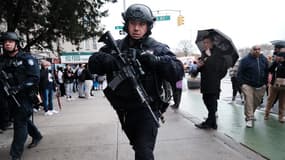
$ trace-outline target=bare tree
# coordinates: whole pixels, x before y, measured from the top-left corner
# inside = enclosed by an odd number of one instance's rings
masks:
[[[260,45],[262,54],[266,56],[271,55],[273,52],[273,46],[269,44],[262,44]],[[251,48],[250,47],[246,47],[244,48],[240,48],[238,51],[240,55],[240,57],[244,57],[245,56],[249,53],[250,53]]]
[[[58,38],[66,40],[76,45],[78,45],[81,41],[101,35],[105,29],[101,22],[101,18],[108,16],[108,10],[101,9],[105,3],[112,2],[116,2],[116,0],[2,0],[0,4],[0,32],[9,31],[17,31],[25,43],[24,50],[30,51],[31,47],[44,48],[54,50],[53,46],[58,40]]]
[[[186,56],[190,55],[193,51],[193,45],[191,41],[192,40],[181,40],[179,43],[179,49],[180,47],[182,51],[184,55],[185,56]]]

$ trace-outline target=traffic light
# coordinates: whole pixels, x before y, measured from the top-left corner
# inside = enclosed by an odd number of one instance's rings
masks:
[[[179,15],[177,19],[177,25],[179,26],[184,25],[184,17],[185,16]]]

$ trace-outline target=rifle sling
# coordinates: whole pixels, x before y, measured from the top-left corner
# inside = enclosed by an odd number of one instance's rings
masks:
[[[120,83],[124,81],[127,77],[126,78],[123,74],[119,73],[121,74],[117,74],[112,80],[112,81],[109,82],[108,85],[113,91],[117,88]]]

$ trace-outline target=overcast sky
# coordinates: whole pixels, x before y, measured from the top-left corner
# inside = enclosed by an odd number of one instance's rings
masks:
[[[106,29],[111,31],[116,40],[121,37],[116,29],[115,31],[115,26],[121,26],[123,21],[121,15],[124,9],[124,1],[126,5],[126,8],[133,3],[142,3],[147,5],[155,12],[153,12],[155,16],[171,15],[171,21],[160,21],[156,22],[153,29],[153,33],[151,36],[158,40],[167,44],[173,49],[178,47],[179,41],[184,40],[191,40],[194,44],[196,36],[197,30],[212,28],[216,28],[223,32],[230,37],[231,37],[237,48],[246,47],[250,47],[255,44],[259,44],[268,43],[273,40],[284,39],[285,41],[285,22],[284,18],[285,8],[285,0],[124,0],[118,0],[118,3],[111,3],[105,6],[109,9],[110,16],[101,21],[106,25]],[[180,14],[184,16],[185,25],[177,27],[177,17],[180,12],[163,12],[157,13],[156,10],[181,10]]]

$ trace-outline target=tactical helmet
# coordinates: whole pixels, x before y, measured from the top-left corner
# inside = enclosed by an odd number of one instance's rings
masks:
[[[153,14],[150,8],[147,6],[143,4],[134,4],[130,6],[129,6],[127,10],[123,13],[122,14],[124,21],[127,22],[130,20],[134,20],[145,21],[148,23],[152,24],[156,19],[153,15]]]
[[[1,37],[1,41],[10,40],[15,40],[13,41],[19,42],[19,38],[17,34],[14,32],[6,32],[4,33],[3,33]]]
[[[129,20],[131,20],[142,21],[147,22],[148,28],[148,35],[151,34],[150,30],[152,29],[154,21],[156,20],[156,18],[153,14],[150,8],[147,6],[143,4],[134,4],[130,6],[129,6],[126,11],[122,13],[122,16],[125,22],[124,31],[127,32],[128,32],[127,28],[127,24]]]
[[[3,44],[4,42],[4,41],[8,40],[12,40],[15,41],[16,44],[13,50],[11,51],[4,50],[6,49],[3,47],[4,55],[5,53],[8,54],[13,53],[17,50],[20,49],[20,39],[18,35],[14,32],[6,32],[2,34],[0,40]]]

